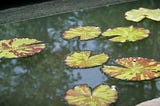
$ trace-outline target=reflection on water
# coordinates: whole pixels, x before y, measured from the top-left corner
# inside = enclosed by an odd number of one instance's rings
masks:
[[[101,73],[100,68],[101,67],[97,67],[95,68],[83,69],[79,69],[73,70],[73,73],[75,76],[80,75],[81,77],[81,79],[75,82],[75,85],[82,84],[86,84],[91,85],[89,86],[93,88],[102,83],[106,83],[104,82],[108,79],[107,78],[104,74]]]
[[[132,82],[128,81],[123,81],[112,78],[109,77],[100,72],[100,66],[98,67],[87,69],[72,69],[66,66],[63,61],[67,54],[74,51],[88,50],[92,50],[94,54],[103,52],[109,54],[110,58],[106,64],[114,64],[114,60],[117,58],[126,57],[143,57],[152,58],[156,60],[156,61],[160,61],[160,24],[147,19],[142,21],[138,23],[131,22],[124,19],[124,12],[129,10],[133,8],[145,7],[150,8],[156,8],[160,7],[160,0],[141,0],[141,1],[130,3],[112,6],[79,11],[41,18],[15,23],[0,25],[0,39],[8,39],[17,37],[19,38],[23,37],[34,38],[42,41],[47,44],[47,48],[40,53],[30,57],[25,58],[13,59],[0,59],[0,106],[63,106],[67,105],[63,98],[66,91],[67,90],[77,84],[87,84],[93,88],[101,83],[105,83],[111,85],[116,85],[118,89],[119,93],[119,98],[115,105],[118,106],[133,106],[138,103],[142,101],[160,96],[160,83],[159,78],[149,81]],[[81,25],[85,26],[90,25],[98,26],[104,31],[110,27],[112,28],[120,26],[128,26],[133,25],[139,27],[143,27],[149,29],[151,32],[150,36],[142,41],[122,43],[114,43],[109,41],[102,36],[93,40],[78,42],[76,38],[69,41],[63,39],[62,36],[63,31],[71,27],[75,27]]]

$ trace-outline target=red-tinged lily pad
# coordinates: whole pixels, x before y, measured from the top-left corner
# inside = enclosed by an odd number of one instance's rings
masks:
[[[107,61],[109,57],[108,56],[108,55],[103,53],[92,56],[89,55],[91,55],[91,51],[83,51],[81,52],[75,52],[68,55],[65,60],[66,65],[71,66],[69,67],[80,68],[85,68],[92,67],[96,66],[101,65]]]
[[[134,9],[130,10],[125,13],[125,17],[126,19],[131,21],[138,22],[144,19],[144,18],[148,18],[156,21],[160,21],[160,9],[150,9],[144,8],[140,8],[138,9]]]
[[[120,65],[124,67],[116,66],[103,66],[102,71],[103,72],[108,75],[112,77],[113,77],[124,80],[131,80],[135,81],[144,80],[148,80],[159,77],[160,75],[160,71],[159,73],[160,67],[160,62],[157,62],[152,59],[150,59],[139,57],[135,58],[133,57],[129,57],[131,58],[126,58],[116,59],[116,62]]]
[[[149,30],[142,28],[135,28],[132,26],[128,27],[118,27],[113,29],[109,29],[106,31],[102,33],[102,35],[108,37],[112,37],[112,36],[114,37],[109,39],[109,40],[115,42],[119,42],[134,41],[132,42],[143,39],[149,36]]]
[[[69,104],[75,106],[110,106],[108,105],[114,102],[115,102],[118,97],[118,94],[116,90],[109,87],[109,86],[101,84],[102,85],[97,86],[93,91],[91,91],[91,87],[90,89],[87,85],[80,85],[73,87],[75,88],[70,89],[66,92],[65,99],[68,103]]]
[[[37,39],[21,38],[14,38],[16,39],[5,40],[1,40],[0,43],[0,58],[4,57],[7,58],[12,58],[23,57],[30,56],[36,53],[38,53],[45,48],[45,44],[41,44],[41,41],[35,40]]]
[[[76,37],[80,37],[80,40],[87,40],[92,39],[98,37],[101,33],[101,31],[99,27],[91,26],[87,26],[83,27],[82,26],[75,28],[71,28],[63,33],[63,38],[67,39],[71,39]]]

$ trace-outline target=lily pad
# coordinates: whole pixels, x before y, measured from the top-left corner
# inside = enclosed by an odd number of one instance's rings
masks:
[[[67,65],[71,67],[78,68],[83,68],[92,67],[96,66],[101,65],[107,61],[109,57],[108,56],[108,55],[103,53],[92,56],[89,55],[91,55],[91,51],[83,51],[81,52],[75,52],[68,55],[65,60],[66,64]]]
[[[102,85],[97,86],[92,92],[91,89],[86,85],[80,85],[76,86],[73,88],[68,90],[66,93],[65,99],[68,103],[68,104],[76,106],[107,106],[112,103],[115,102],[118,97],[117,95],[118,95],[117,91],[114,89],[113,89],[106,85],[100,84]]]
[[[150,59],[139,57],[135,58],[133,57],[129,57],[131,58],[126,58],[116,59],[116,62],[120,65],[122,66],[103,66],[102,71],[103,72],[108,75],[112,77],[113,77],[124,80],[131,80],[135,81],[144,80],[148,80],[159,77],[160,76],[160,72],[157,70],[160,70],[160,62],[157,62],[152,59]]]
[[[149,30],[142,28],[135,28],[132,26],[128,27],[118,27],[113,29],[109,29],[101,34],[104,36],[112,37],[113,35],[113,38],[108,39],[114,42],[119,42],[134,41],[132,42],[143,39],[149,36]]]
[[[15,39],[5,40],[1,40],[0,43],[0,58],[4,57],[7,58],[12,58],[23,57],[30,56],[36,53],[38,53],[45,48],[45,44],[41,44],[41,41],[36,40],[36,39],[20,38],[21,39],[16,38]]]
[[[156,21],[160,21],[160,9],[150,9],[144,8],[141,8],[137,9],[133,9],[129,11],[128,10],[125,14],[125,17],[126,19],[131,21],[138,22],[144,19],[144,18],[148,18],[153,20]]]
[[[71,39],[76,37],[80,37],[80,40],[87,40],[92,39],[98,37],[101,33],[101,31],[99,27],[91,26],[87,26],[83,27],[82,26],[75,28],[71,28],[63,33],[63,37],[66,39]]]

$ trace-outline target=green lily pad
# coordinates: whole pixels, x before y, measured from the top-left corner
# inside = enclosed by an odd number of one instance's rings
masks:
[[[131,80],[135,81],[144,80],[148,80],[159,77],[160,76],[160,72],[157,70],[160,70],[160,62],[157,62],[152,59],[150,59],[139,57],[135,58],[133,57],[129,57],[131,58],[126,58],[116,59],[116,62],[123,67],[117,66],[103,66],[102,71],[103,72],[108,75],[112,77],[113,77],[124,80]]]
[[[128,27],[118,27],[113,29],[109,29],[101,34],[104,36],[112,37],[113,35],[113,38],[108,39],[114,42],[119,42],[134,41],[132,42],[143,39],[149,36],[149,30],[142,28],[135,28],[132,26]]]
[[[30,56],[36,53],[38,53],[45,48],[45,44],[41,44],[41,41],[36,40],[36,39],[20,38],[21,39],[16,38],[15,39],[5,40],[1,40],[0,43],[0,58],[4,57],[7,58],[12,58],[23,57]]]
[[[150,9],[144,8],[141,8],[137,9],[133,9],[129,11],[128,10],[125,14],[125,17],[126,19],[131,21],[138,22],[144,19],[144,18],[148,18],[153,20],[156,21],[160,21],[160,9]]]
[[[91,87],[90,89],[87,85],[80,85],[73,87],[75,88],[70,89],[66,92],[65,99],[68,103],[68,104],[76,106],[110,106],[108,105],[114,102],[115,102],[118,97],[117,95],[118,95],[117,91],[114,89],[113,89],[106,85],[100,84],[102,85],[97,86],[93,91],[91,91]]]
[[[71,66],[69,67],[82,68],[92,67],[96,66],[101,65],[107,61],[109,57],[108,56],[108,55],[103,53],[92,56],[89,55],[91,55],[91,51],[84,51],[80,52],[75,52],[68,55],[65,60],[66,65]]]
[[[76,37],[80,37],[80,40],[87,40],[92,39],[99,36],[101,33],[101,31],[99,27],[91,26],[87,26],[83,27],[82,26],[75,28],[71,28],[63,33],[63,38],[67,39],[71,39]]]

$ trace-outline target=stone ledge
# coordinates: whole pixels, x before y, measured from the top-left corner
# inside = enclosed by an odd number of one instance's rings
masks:
[[[151,100],[145,101],[135,106],[160,106],[160,98],[156,98]]]
[[[22,6],[23,7],[12,8],[0,11],[0,24],[8,23],[9,22],[13,22],[22,21],[30,19],[43,17],[57,14],[64,13],[72,11],[76,11],[81,9],[85,9],[98,7],[108,5],[110,5],[122,3],[134,1],[138,1],[136,0],[52,0],[54,1],[50,1],[36,4],[32,5]]]

